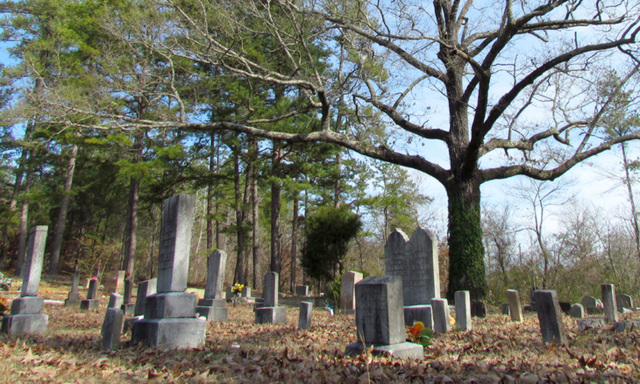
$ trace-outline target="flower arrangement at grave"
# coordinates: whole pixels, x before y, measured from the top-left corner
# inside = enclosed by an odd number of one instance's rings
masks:
[[[233,288],[232,286],[232,291],[234,295],[235,296],[239,296],[241,293],[244,287],[244,285],[242,284],[234,284]]]
[[[421,345],[425,347],[429,346],[431,339],[433,336],[433,330],[425,327],[424,323],[417,321],[410,327],[406,326],[408,334],[407,340]]]
[[[0,316],[4,314],[5,312],[9,310],[10,306],[10,300],[5,297],[0,295]]]

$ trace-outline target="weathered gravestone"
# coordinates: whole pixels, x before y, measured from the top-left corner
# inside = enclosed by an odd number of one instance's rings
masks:
[[[209,256],[208,263],[208,271],[205,289],[204,298],[199,301],[196,310],[200,315],[206,317],[208,321],[224,322],[228,321],[228,310],[225,299],[223,297],[223,287],[227,256],[225,252],[221,250],[216,250]]]
[[[594,297],[588,295],[583,297],[581,302],[583,306],[584,309],[590,314],[598,314],[603,313],[603,309],[602,302]]]
[[[523,318],[522,308],[519,294],[517,290],[507,290],[507,296],[509,305],[511,320],[513,321],[522,322]]]
[[[80,309],[85,310],[97,310],[99,307],[99,300],[95,297],[97,297],[97,292],[99,283],[96,277],[90,279],[89,286],[87,293],[87,298],[81,301]]]
[[[126,273],[124,270],[112,271],[107,278],[103,280],[104,287],[106,293],[116,293],[120,295],[124,295],[124,286]]]
[[[612,284],[601,284],[602,296],[602,300],[604,307],[604,312],[606,321],[615,323],[617,320],[617,309],[615,299],[616,296],[615,291],[615,286]]]
[[[618,311],[622,312],[623,308],[632,309],[634,308],[633,301],[633,300],[630,295],[624,294],[620,294],[616,296],[616,300]]]
[[[125,316],[125,317],[129,317],[135,313],[135,305],[132,301],[133,281],[131,277],[125,279],[124,284],[124,292],[123,303],[121,307]]]
[[[450,315],[448,303],[447,299],[432,299],[431,304],[433,311],[433,322],[434,326],[433,329],[435,332],[444,333],[451,331]]]
[[[552,290],[538,290],[534,292],[537,313],[544,343],[567,344],[567,340],[563,322],[562,319],[562,312],[560,308],[556,291]]]
[[[510,316],[511,314],[511,312],[509,304],[503,304],[502,306],[501,304],[500,310],[503,315]]]
[[[418,226],[410,238],[398,228],[390,235],[385,245],[385,273],[389,276],[396,276],[402,278],[403,292],[403,297],[405,308],[405,324],[411,326],[417,321],[422,321],[425,325],[429,322],[427,305],[431,304],[431,300],[440,297],[440,286],[437,241],[432,233]]]
[[[355,285],[364,278],[361,272],[350,271],[343,274],[342,279],[340,301],[340,308],[343,313],[347,314],[351,314],[355,313],[356,304]]]
[[[305,297],[309,295],[309,287],[306,285],[302,285],[300,286],[296,286],[296,296]]]
[[[584,308],[581,304],[577,303],[576,303],[571,306],[569,313],[570,316],[577,319],[582,319],[584,316]]]
[[[28,245],[25,263],[23,267],[22,278],[22,287],[20,297],[13,300],[11,308],[11,315],[2,317],[2,332],[12,335],[29,334],[41,334],[46,331],[48,322],[48,315],[42,313],[44,299],[37,296],[40,282],[44,252],[47,236],[48,226],[37,226],[31,229],[28,239]]]
[[[415,305],[413,306],[404,306],[405,325],[409,326],[413,326],[417,321],[421,321],[425,327],[433,329],[433,310],[431,305]]]
[[[373,355],[389,355],[400,358],[408,358],[421,359],[425,356],[423,346],[405,341],[405,325],[403,307],[402,280],[395,276],[370,276],[356,284],[355,288],[356,294],[356,321],[358,342],[346,346],[346,355],[358,355],[373,345]]]
[[[189,262],[190,244],[194,213],[194,199],[191,195],[182,194],[165,200],[161,227],[157,287],[157,293],[146,297],[144,311],[144,318],[132,323],[132,343],[141,342],[148,346],[170,349],[198,347],[204,343],[205,337],[206,319],[196,317],[196,302],[197,298],[195,294],[186,292]]]
[[[74,268],[74,272],[72,280],[72,287],[65,302],[65,307],[72,307],[79,308],[81,301],[79,294],[79,288],[80,272],[77,267]]]
[[[457,325],[460,330],[472,330],[472,324],[470,302],[470,295],[469,291],[456,291],[455,294],[455,300],[456,322]]]
[[[137,294],[134,313],[135,316],[140,316],[144,315],[145,302],[147,297],[156,293],[157,291],[157,278],[153,278],[139,283],[138,286]]]
[[[255,324],[270,323],[277,324],[286,323],[286,307],[278,307],[279,285],[279,274],[275,272],[270,272],[265,275],[264,281],[263,300],[262,306],[255,310]]]
[[[300,302],[300,309],[299,314],[298,329],[310,329],[311,325],[312,318],[312,314],[313,302],[306,302],[302,301],[304,302]]]
[[[101,332],[103,349],[108,350],[117,349],[120,345],[120,341],[124,319],[124,314],[121,308],[123,304],[123,297],[116,293],[111,293]]]

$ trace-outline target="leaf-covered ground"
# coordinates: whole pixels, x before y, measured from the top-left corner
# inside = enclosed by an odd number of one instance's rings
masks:
[[[230,308],[229,323],[208,323],[206,345],[199,349],[184,351],[165,351],[129,345],[129,335],[123,336],[124,344],[119,350],[108,352],[101,351],[100,330],[107,300],[105,296],[98,312],[84,312],[47,304],[44,311],[49,315],[49,326],[46,335],[16,338],[0,335],[0,382],[57,382],[61,383],[122,382],[142,382],[293,383],[419,383],[442,382],[496,383],[577,382],[640,382],[640,332],[615,333],[609,328],[578,331],[574,319],[564,318],[570,342],[568,346],[543,346],[536,317],[529,313],[523,323],[511,323],[505,315],[492,314],[486,319],[474,319],[474,330],[436,335],[421,361],[406,361],[371,356],[345,357],[343,353],[346,345],[355,341],[356,330],[353,316],[342,315],[332,316],[324,309],[314,309],[312,330],[297,330],[298,308],[287,308],[287,325],[255,325],[251,306],[245,304]],[[43,283],[39,294],[47,299],[64,300],[68,287]]]

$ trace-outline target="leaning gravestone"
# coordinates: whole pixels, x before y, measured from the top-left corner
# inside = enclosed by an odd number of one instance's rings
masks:
[[[72,307],[79,308],[81,301],[79,294],[79,285],[80,273],[76,265],[74,272],[72,282],[72,290],[68,293],[68,297],[65,301],[65,307]]]
[[[472,324],[470,302],[470,295],[469,291],[456,291],[455,294],[455,301],[456,323],[460,330],[472,330]]]
[[[616,296],[615,291],[615,286],[612,284],[601,284],[602,294],[602,299],[604,307],[605,317],[606,321],[615,323],[617,320],[617,311],[615,299]]]
[[[534,293],[538,318],[544,343],[567,344],[567,340],[563,322],[562,319],[562,312],[560,308],[556,291],[552,290],[537,290]]]
[[[206,317],[208,321],[224,322],[228,321],[228,309],[226,306],[226,301],[223,297],[223,287],[227,256],[225,252],[221,250],[216,250],[209,256],[208,263],[208,271],[205,289],[204,298],[199,301],[196,310],[200,315]]]
[[[634,308],[633,301],[633,300],[630,295],[624,294],[620,294],[616,296],[616,299],[618,311],[622,312],[623,308],[632,309]]]
[[[343,314],[351,314],[355,313],[356,304],[355,285],[364,278],[361,272],[350,271],[343,274],[342,279],[340,301],[340,308]]]
[[[42,313],[44,299],[37,296],[40,282],[43,260],[48,228],[47,226],[37,226],[31,229],[28,239],[28,246],[22,279],[23,279],[20,297],[13,300],[11,308],[11,315],[3,317],[2,322],[2,332],[12,335],[29,334],[41,334],[46,331],[48,322],[48,315]]]
[[[148,346],[170,349],[198,347],[204,343],[205,337],[206,319],[196,317],[196,294],[185,292],[187,285],[191,236],[194,214],[194,199],[191,195],[182,194],[165,200],[161,227],[157,285],[157,293],[146,297],[143,319],[137,321],[132,324],[132,343],[141,342]]]
[[[518,291],[516,290],[507,290],[507,295],[509,306],[511,319],[512,321],[521,322],[523,319],[522,308]]]
[[[119,347],[122,331],[124,319],[124,314],[121,308],[123,304],[123,297],[116,293],[111,293],[101,332],[102,338],[102,347],[106,350],[111,350]]]
[[[300,309],[299,316],[298,329],[310,329],[311,326],[313,302],[306,302],[302,301],[304,302],[300,302]]]
[[[389,276],[399,276],[402,280],[404,305],[405,325],[412,326],[417,320],[427,324],[429,310],[427,306],[431,304],[431,300],[440,297],[440,286],[437,241],[432,233],[418,226],[410,238],[402,231],[397,228],[389,237],[385,245],[385,273]]]
[[[279,284],[279,274],[275,272],[270,272],[265,275],[264,281],[263,300],[262,307],[256,308],[255,313],[255,324],[271,323],[276,324],[286,323],[286,308],[278,306]]]
[[[97,297],[98,281],[96,277],[93,277],[90,281],[86,299],[81,301],[80,309],[87,310],[97,310],[99,307],[99,300],[95,298]]]
[[[356,284],[355,288],[356,294],[356,321],[358,342],[346,346],[346,355],[358,355],[373,345],[372,353],[378,355],[389,355],[400,358],[407,358],[422,359],[425,351],[421,345],[405,341],[405,325],[403,307],[402,282],[398,276],[370,276]]]

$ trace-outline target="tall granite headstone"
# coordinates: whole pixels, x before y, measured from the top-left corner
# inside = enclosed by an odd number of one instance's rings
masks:
[[[31,229],[28,239],[28,245],[25,263],[23,267],[22,276],[23,282],[20,297],[13,300],[11,308],[11,315],[3,317],[2,322],[2,332],[12,335],[29,334],[41,334],[46,331],[48,322],[48,315],[42,313],[44,299],[37,296],[41,277],[44,252],[48,230],[48,226],[37,226]]]
[[[544,343],[567,344],[567,339],[564,326],[562,319],[562,312],[560,308],[556,290],[538,290],[534,292],[537,313],[540,325],[542,335]]]
[[[410,238],[398,228],[390,235],[385,246],[385,271],[388,276],[399,276],[402,280],[405,317],[405,324],[410,326],[418,320],[427,325],[429,309],[425,306],[430,305],[432,299],[440,297],[440,285],[437,241],[432,233],[418,226]]]
[[[356,304],[355,285],[364,278],[361,272],[350,271],[343,274],[342,279],[340,301],[340,308],[343,313],[347,314],[351,314],[355,313]]]
[[[146,297],[143,319],[137,321],[132,324],[132,343],[141,342],[148,346],[170,349],[183,348],[192,348],[200,346],[204,343],[205,337],[206,319],[196,317],[196,302],[197,298],[195,294],[185,292],[187,285],[192,226],[194,217],[194,199],[191,195],[181,194],[165,200],[161,228],[157,285],[157,293]]]
[[[199,301],[196,310],[200,315],[206,317],[208,321],[226,322],[228,319],[228,309],[226,306],[226,301],[223,297],[223,287],[227,256],[225,252],[221,250],[216,250],[209,256],[208,263],[208,271],[205,289],[204,298]]]
[[[421,359],[425,356],[422,345],[411,343],[405,341],[405,326],[403,306],[402,281],[398,276],[370,276],[356,284],[356,320],[358,341],[346,347],[346,355],[356,355],[373,345],[373,354],[391,355],[395,357]]]
[[[281,324],[286,322],[286,308],[278,306],[279,284],[279,274],[275,272],[270,272],[266,274],[264,279],[263,302],[261,307],[255,309],[255,324],[261,324],[266,323]]]

